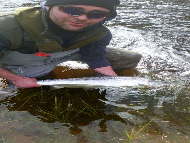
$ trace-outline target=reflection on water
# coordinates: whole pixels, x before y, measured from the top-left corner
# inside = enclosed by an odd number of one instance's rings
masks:
[[[127,70],[120,74],[131,76],[137,75],[171,82],[171,85],[154,88],[146,87],[114,89],[96,89],[92,90],[86,89],[51,89],[46,87],[21,90],[13,88],[5,88],[7,83],[1,84],[0,99],[0,142],[10,141],[11,142],[109,142],[153,142],[157,143],[164,142],[190,142],[190,97],[189,80],[190,68],[189,64],[190,54],[189,43],[190,19],[189,0],[162,0],[158,1],[150,0],[132,0],[122,3],[118,10],[119,15],[114,21],[106,23],[113,33],[113,39],[110,45],[129,49],[141,53],[143,58],[137,69],[138,71]],[[1,11],[12,10],[19,6],[34,5],[39,4],[41,0],[13,1],[0,0],[0,4]],[[94,73],[87,70],[80,72],[71,69],[60,75],[63,69],[59,66],[55,72],[58,78],[78,77],[82,77],[84,73],[90,76]]]

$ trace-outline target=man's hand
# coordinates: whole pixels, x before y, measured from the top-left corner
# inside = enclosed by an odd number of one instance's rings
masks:
[[[17,78],[19,79],[13,80],[12,79],[13,84],[19,88],[23,89],[26,88],[38,87],[42,86],[36,83],[37,80],[35,78],[21,77]]]
[[[42,85],[37,84],[36,81],[38,81],[34,78],[23,77],[12,73],[2,68],[0,68],[0,77],[4,78],[13,82],[13,84],[19,88],[23,88],[21,89],[26,88],[39,87]]]
[[[104,67],[93,69],[93,70],[101,74],[103,74],[109,76],[118,76],[113,70],[111,66],[106,66],[108,67]]]

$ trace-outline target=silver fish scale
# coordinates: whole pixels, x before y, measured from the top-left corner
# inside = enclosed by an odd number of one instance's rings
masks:
[[[79,88],[77,87],[90,88],[107,87],[124,87],[141,86],[149,86],[154,84],[154,82],[149,80],[150,79],[139,77],[86,77],[82,78],[77,78],[61,79],[49,80],[45,80],[37,81],[37,83],[43,86],[57,86],[64,87]]]

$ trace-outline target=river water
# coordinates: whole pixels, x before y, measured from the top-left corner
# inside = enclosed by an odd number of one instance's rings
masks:
[[[189,62],[190,58],[190,0],[130,0],[122,2],[118,9],[118,14],[117,18],[107,23],[106,24],[113,34],[113,39],[110,45],[123,48],[141,53],[143,57],[137,68],[137,72],[139,76],[170,82],[170,84],[160,88],[155,88],[143,87],[127,89],[96,89],[92,90],[84,89],[58,89],[52,90],[46,87],[23,90],[12,89],[10,90],[4,90],[5,83],[1,82],[0,101],[0,142],[53,142],[99,142],[144,142],[157,143],[168,142],[185,143],[190,142],[190,96],[189,92],[190,68]],[[18,7],[23,6],[28,6],[40,4],[41,0],[0,0],[0,11],[5,11],[14,10]]]

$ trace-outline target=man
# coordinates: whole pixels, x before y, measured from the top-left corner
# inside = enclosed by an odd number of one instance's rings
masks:
[[[81,60],[89,65],[95,72],[109,76],[117,76],[113,69],[122,70],[129,68],[133,68],[137,65],[141,58],[141,55],[137,53],[127,51],[122,49],[110,48],[106,49],[106,47],[109,43],[112,37],[110,32],[107,28],[103,26],[103,23],[112,19],[117,15],[116,8],[119,4],[119,0],[47,0],[41,7],[19,8],[14,12],[9,12],[1,13],[0,20],[0,43],[1,57],[0,62],[1,66],[0,71],[0,77],[7,79],[19,88],[39,87],[35,78],[41,77],[51,72],[59,63],[70,60]]]

